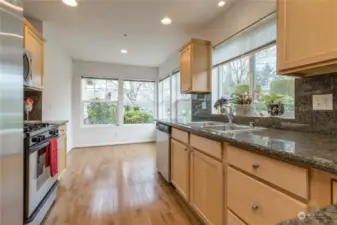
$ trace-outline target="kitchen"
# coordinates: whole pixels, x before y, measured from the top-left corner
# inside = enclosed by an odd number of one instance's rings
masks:
[[[337,145],[335,138],[337,127],[336,106],[336,44],[337,32],[332,28],[337,10],[336,1],[273,0],[261,1],[242,0],[185,2],[177,1],[156,3],[149,1],[136,2],[67,0],[44,1],[26,0],[22,8],[19,0],[3,1],[1,3],[1,28],[2,52],[1,65],[12,65],[1,71],[1,146],[0,224],[229,224],[336,224],[337,161],[335,152]]]

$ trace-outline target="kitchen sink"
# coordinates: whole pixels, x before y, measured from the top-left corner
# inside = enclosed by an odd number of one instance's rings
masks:
[[[219,126],[223,126],[227,124],[222,122],[208,121],[201,121],[199,122],[191,122],[186,124],[186,125],[194,127],[198,127],[202,128],[204,127]]]
[[[219,132],[239,131],[250,131],[254,129],[253,127],[241,125],[234,124],[230,125],[231,124],[227,124],[223,125],[207,126],[206,126],[202,128],[209,130]]]

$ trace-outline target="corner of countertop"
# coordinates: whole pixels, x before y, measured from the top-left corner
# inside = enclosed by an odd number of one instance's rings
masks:
[[[67,124],[69,121],[70,120],[46,120],[42,122],[49,123],[50,125],[61,126]]]

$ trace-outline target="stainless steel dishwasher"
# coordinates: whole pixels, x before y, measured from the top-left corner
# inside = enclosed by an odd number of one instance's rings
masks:
[[[170,137],[171,131],[170,126],[163,124],[157,122],[156,127],[156,164],[157,172],[160,173],[165,180],[170,183]]]

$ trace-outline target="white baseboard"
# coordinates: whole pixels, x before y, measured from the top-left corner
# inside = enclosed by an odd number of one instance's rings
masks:
[[[95,147],[108,146],[119,145],[132,144],[143,143],[154,142],[157,140],[153,139],[148,139],[150,140],[137,140],[133,141],[117,142],[104,143],[100,143],[89,145],[83,145],[73,146],[71,150],[69,152],[74,149],[79,148],[84,148]]]

